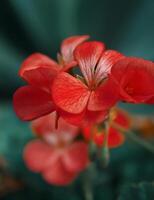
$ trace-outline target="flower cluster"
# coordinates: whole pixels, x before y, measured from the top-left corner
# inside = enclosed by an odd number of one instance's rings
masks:
[[[40,53],[31,54],[22,64],[19,73],[20,77],[26,81],[27,85],[19,88],[14,94],[13,101],[15,111],[21,120],[33,120],[32,124],[32,128],[38,138],[30,142],[26,147],[24,153],[24,160],[30,170],[41,173],[45,180],[51,184],[60,185],[67,185],[83,170],[87,167],[90,162],[88,151],[88,145],[89,141],[94,143],[99,149],[105,145],[111,149],[120,145],[124,142],[125,138],[121,131],[126,130],[130,127],[130,119],[126,113],[114,106],[121,101],[126,103],[143,104],[154,104],[154,63],[140,58],[128,57],[114,50],[107,50],[103,42],[93,41],[87,41],[90,37],[86,35],[82,36],[75,36],[65,39],[62,43],[60,52],[57,56],[57,62],[47,56]],[[103,125],[108,123],[107,130]],[[76,138],[80,133],[80,139]]]
[[[131,57],[127,57],[116,51],[112,50],[106,50],[104,43],[96,41],[86,41],[89,36],[74,36],[63,41],[61,47],[61,53],[57,55],[59,63],[40,53],[33,54],[24,61],[18,74],[29,84],[18,89],[14,95],[14,107],[17,114],[22,120],[32,120],[50,113],[56,111],[58,115],[70,123],[77,126],[102,122],[108,115],[110,110],[117,102],[122,101],[132,103],[145,103],[149,104],[154,103],[154,63],[140,58]],[[72,74],[73,68],[77,66],[78,74]]]

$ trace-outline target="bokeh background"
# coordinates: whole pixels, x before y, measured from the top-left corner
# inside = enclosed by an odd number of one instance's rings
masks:
[[[92,39],[105,42],[108,48],[113,48],[129,56],[138,56],[147,59],[154,60],[154,0],[53,0],[1,0],[0,3],[0,156],[2,157],[0,163],[0,199],[5,200],[27,199],[49,200],[47,199],[58,200],[64,199],[71,200],[75,200],[84,199],[81,179],[79,178],[71,186],[63,188],[48,185],[42,180],[40,176],[32,173],[27,170],[22,159],[22,151],[24,145],[32,136],[29,125],[18,120],[13,111],[12,104],[12,96],[14,91],[23,83],[17,75],[21,62],[30,54],[34,52],[41,52],[55,58],[62,40],[67,37],[73,35],[89,34]],[[151,153],[127,141],[126,145],[111,151],[111,161],[108,168],[100,171],[94,187],[94,199],[112,200],[116,199],[121,200],[139,199],[144,200],[154,200],[154,154]],[[154,106],[136,106],[123,104],[119,105],[125,108],[133,115],[141,115],[154,117]]]

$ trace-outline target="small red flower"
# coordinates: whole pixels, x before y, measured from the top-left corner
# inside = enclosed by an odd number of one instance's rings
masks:
[[[55,110],[55,106],[53,103],[51,93],[51,88],[53,81],[57,75],[61,71],[66,71],[72,67],[76,64],[73,57],[73,52],[75,48],[90,36],[74,36],[66,39],[62,42],[61,49],[61,54],[59,54],[59,58],[60,62],[59,64],[50,58],[45,55],[38,53],[33,54],[26,59],[22,64],[19,73],[20,77],[24,79],[28,84],[28,85],[22,87],[17,90],[14,95],[13,101],[16,114],[23,120],[31,120],[47,114],[52,112]]]
[[[116,51],[110,50],[105,50],[105,45],[100,42],[85,42],[78,46],[74,52],[74,56],[79,66],[83,76],[82,78],[77,78],[65,72],[60,73],[54,81],[53,83],[52,90],[53,101],[59,109],[60,115],[67,121],[75,125],[94,123],[97,123],[101,121],[105,118],[109,108],[114,105],[117,100],[118,94],[115,85],[112,81],[108,81],[108,76],[110,73],[112,66],[124,56]]]
[[[104,141],[104,135],[105,131],[104,128],[95,126],[91,127],[87,126],[82,128],[83,134],[84,137],[86,141],[91,141],[91,140],[99,147],[101,147],[103,145]],[[125,140],[125,138],[123,134],[119,131],[116,129],[112,127],[112,123],[109,128],[108,137],[108,147],[110,148],[114,148],[119,146],[123,144]],[[112,116],[111,117],[113,122],[116,123],[122,127],[126,129],[128,129],[130,126],[130,118],[129,118],[127,113],[124,111],[120,109],[115,109],[110,112],[112,112]]]
[[[31,171],[41,173],[43,177],[48,183],[56,185],[66,185],[72,182],[79,173],[87,167],[89,162],[88,155],[88,145],[81,141],[73,141],[79,133],[78,128],[68,124],[63,120],[59,118],[59,125],[58,129],[54,129],[55,113],[47,115],[36,120],[32,122],[32,128],[36,134],[40,137],[40,139],[36,139],[28,143],[25,148],[24,153],[24,159],[27,166]]]
[[[150,104],[154,103],[154,63],[150,61],[144,60],[140,58],[127,57],[127,58],[122,59],[113,66],[111,70],[111,74],[110,77],[117,86],[119,88],[120,94],[120,99],[123,101],[133,103],[145,103]]]

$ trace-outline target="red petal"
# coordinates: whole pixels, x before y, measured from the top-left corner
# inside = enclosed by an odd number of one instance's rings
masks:
[[[77,136],[78,132],[78,128],[74,126],[71,125],[65,121],[61,118],[58,121],[58,128],[55,128],[56,113],[54,112],[50,114],[35,120],[32,123],[32,128],[36,134],[40,135],[45,134],[62,134],[64,135],[65,133],[69,134],[72,139],[76,136]]]
[[[58,186],[62,186],[67,185],[73,181],[77,175],[77,173],[71,172],[70,173],[67,169],[66,171],[64,164],[62,162],[61,158],[59,158],[54,165],[50,166],[44,170],[43,174],[43,178],[50,184],[53,184]]]
[[[81,113],[85,108],[87,104],[89,98],[90,92],[86,86],[79,80],[68,74],[64,72],[63,72],[59,74],[53,83],[52,90],[53,99],[56,105],[61,109],[67,112],[74,113],[74,114]]]
[[[83,135],[85,140],[88,142],[92,139],[93,134],[92,129],[93,131],[93,126],[83,126],[82,129],[82,135]]]
[[[154,104],[154,96],[152,97],[148,100],[145,102],[148,104]]]
[[[96,84],[99,84],[103,79],[107,77],[110,72],[113,65],[122,58],[125,57],[122,54],[116,51],[112,50],[109,50],[105,51],[102,55],[96,68],[95,75]]]
[[[108,147],[111,148],[115,148],[123,144],[125,140],[125,139],[124,135],[119,132],[115,129],[111,127],[109,128],[108,141]],[[101,147],[103,145],[104,141],[104,133],[102,132],[103,133],[98,133],[94,135],[94,141],[97,145],[97,146]]]
[[[105,120],[108,113],[106,110],[100,111],[94,111],[84,110],[82,113],[78,114],[72,114],[65,112],[61,111],[60,113],[61,117],[69,123],[76,126],[80,126],[93,125],[93,124],[103,122]]]
[[[116,123],[125,128],[129,128],[131,125],[131,120],[128,114],[128,113],[121,109],[117,108],[115,110],[115,119],[113,120],[115,124]]]
[[[119,99],[119,93],[117,85],[110,79],[111,80],[105,80],[96,90],[92,92],[88,103],[88,109],[92,111],[108,110],[109,109],[116,104]]]
[[[71,145],[68,148],[65,153],[65,156],[63,156],[63,161],[65,166],[68,171],[75,172],[79,172],[85,169],[87,166],[89,162],[88,153],[88,145],[83,142],[78,141],[80,142],[75,142]]]
[[[76,176],[76,173],[70,172],[67,171],[63,165],[61,159],[61,155],[63,154],[59,154],[57,150],[55,150],[50,146],[46,143],[39,140],[35,140],[35,141],[30,142],[26,147],[24,151],[24,159],[27,166],[31,171],[36,172],[42,172],[43,174],[43,176],[48,183],[58,185],[66,185],[70,183]]]
[[[108,140],[108,144],[109,148],[114,148],[119,146],[123,144],[125,140],[125,139],[124,135],[119,132],[115,129],[111,127],[110,126]]]
[[[85,42],[76,48],[75,53],[74,51],[75,58],[79,64],[81,71],[88,85],[91,85],[93,83],[95,70],[96,65],[101,55],[105,48],[105,45],[103,43],[99,42]]]
[[[49,113],[53,111],[54,110],[54,106],[52,102],[52,99],[50,94],[38,88],[31,86],[24,86],[20,88],[15,92],[13,99],[14,108],[17,115],[23,120],[31,120],[39,117]]]
[[[102,147],[104,140],[104,133],[102,132],[103,133],[98,133],[94,134],[93,139],[95,143],[98,147]]]
[[[40,87],[50,87],[52,82],[54,78],[57,74],[60,69],[60,66],[54,61],[48,57],[44,55],[39,53],[35,53],[28,57],[23,63],[19,72],[19,75],[29,83],[29,84]]]
[[[63,58],[66,63],[73,61],[73,52],[75,48],[89,38],[89,36],[88,35],[84,35],[82,36],[73,36],[68,38],[64,40],[63,41],[61,47],[61,53]]]
[[[73,114],[60,110],[59,111],[60,116],[66,121],[66,122],[75,126],[80,126],[82,121],[83,121],[83,118],[85,114],[85,111],[84,111],[81,113],[77,114]]]
[[[23,153],[24,159],[24,160],[28,168],[32,171],[37,172],[41,172],[45,167],[47,163],[49,158],[51,158],[54,153],[54,150],[48,145],[40,140],[34,140],[27,144],[24,150],[24,155]]]
[[[98,127],[94,125],[95,126],[86,126],[82,127],[82,133],[86,141],[88,141],[88,142],[92,140],[98,147],[102,147],[104,140],[104,135],[103,130],[101,131],[102,130],[98,130]]]
[[[85,138],[85,139],[89,140],[92,139],[98,147],[102,147],[102,146],[104,142],[104,130],[101,131],[101,132],[95,127],[89,127],[91,128],[86,127],[81,130],[83,130],[83,134]],[[125,138],[122,134],[115,129],[111,127],[109,128],[108,141],[108,147],[110,148],[114,148],[119,146],[124,143]]]
[[[86,113],[84,120],[82,124],[84,125],[88,124],[86,125],[89,125],[95,124],[103,122],[106,118],[108,114],[108,110],[94,111],[87,110]]]
[[[154,97],[154,86],[153,88],[154,82],[154,63],[152,62],[137,58],[123,58],[125,59],[121,59],[118,63],[113,66],[111,71],[111,75],[116,81],[121,89],[121,96],[122,100],[135,103],[148,103],[149,100]]]

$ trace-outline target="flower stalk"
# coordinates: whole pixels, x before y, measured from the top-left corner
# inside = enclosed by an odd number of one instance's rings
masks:
[[[104,141],[103,145],[102,147],[98,147],[97,154],[97,156],[100,162],[102,168],[103,167],[107,167],[109,163],[109,156],[110,158],[109,153],[108,141],[109,125],[107,120],[105,123]]]
[[[87,169],[84,174],[83,181],[83,188],[84,196],[85,200],[91,200],[95,199],[93,197],[93,188],[92,184],[93,180],[92,181],[93,170],[93,166],[91,163],[90,165]]]

